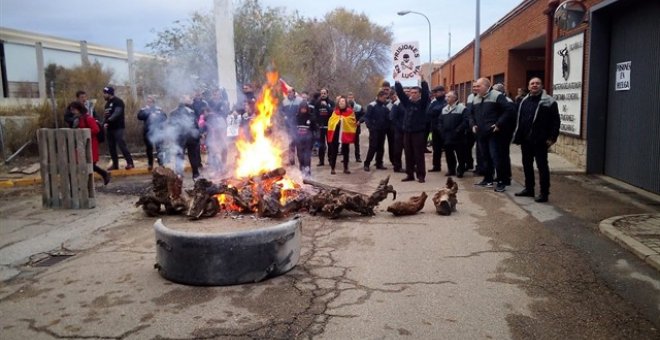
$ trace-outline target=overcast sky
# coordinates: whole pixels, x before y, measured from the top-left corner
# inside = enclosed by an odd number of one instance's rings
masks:
[[[133,39],[136,51],[149,52],[144,46],[155,39],[155,33],[173,25],[176,20],[186,20],[193,11],[211,11],[214,0],[124,0],[102,1],[76,0],[0,0],[0,26],[76,40],[85,40],[89,43],[124,49],[128,38]],[[418,41],[423,62],[428,61],[428,24],[424,18],[416,13],[398,17],[397,12],[403,10],[411,10],[424,13],[431,21],[432,53],[433,60],[446,59],[448,51],[448,34],[451,28],[451,53],[457,52],[472,40],[475,34],[475,0],[394,1],[390,0],[368,1],[348,1],[328,0],[318,1],[286,0],[260,0],[263,7],[282,7],[289,11],[297,10],[302,16],[320,18],[337,7],[344,7],[355,12],[367,14],[371,21],[383,26],[391,27],[395,37],[395,42]],[[519,4],[522,0],[483,0],[481,4],[481,27],[482,32]]]

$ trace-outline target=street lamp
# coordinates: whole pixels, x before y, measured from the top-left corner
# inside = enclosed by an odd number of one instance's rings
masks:
[[[424,14],[419,12],[407,10],[403,10],[405,11],[400,11],[396,13],[400,16],[403,16],[411,13],[413,14],[417,14],[423,16],[426,20],[428,24],[429,36],[429,81],[431,81],[431,78],[433,70],[432,58],[431,47],[431,24],[429,18]]]

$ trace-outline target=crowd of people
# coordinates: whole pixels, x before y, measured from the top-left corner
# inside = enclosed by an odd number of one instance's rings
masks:
[[[559,115],[556,101],[543,90],[539,77],[530,79],[527,92],[520,90],[514,101],[507,96],[502,84],[491,85],[489,78],[474,80],[471,94],[463,104],[456,93],[439,86],[429,89],[428,83],[422,79],[421,86],[404,87],[397,81],[393,87],[386,80],[375,92],[375,99],[365,106],[358,104],[353,93],[331,97],[329,89],[324,88],[312,94],[288,89],[275,116],[275,126],[287,136],[285,160],[292,166],[297,164],[304,177],[311,177],[313,150],[318,158],[317,168],[329,165],[331,174],[336,175],[337,160],[340,155],[344,174],[350,174],[351,144],[356,162],[362,163],[363,171],[371,171],[372,161],[376,170],[387,170],[384,161],[386,144],[390,162],[395,173],[404,173],[403,181],[425,182],[427,173],[425,153],[432,153],[430,172],[442,172],[442,154],[446,160],[446,176],[462,177],[470,170],[483,179],[475,184],[502,192],[511,184],[510,146],[512,142],[521,146],[526,188],[515,195],[535,197],[537,202],[548,202],[550,182],[547,156],[549,147],[556,142],[559,134]],[[202,149],[208,154],[206,165],[212,174],[223,173],[227,165],[227,154],[241,134],[249,138],[247,131],[250,122],[258,113],[255,108],[256,96],[252,85],[243,85],[242,100],[230,110],[224,91],[196,92],[193,97],[182,96],[178,107],[168,115],[157,105],[155,97],[146,97],[146,104],[136,115],[144,123],[143,136],[150,170],[154,164],[154,149],[158,165],[169,164],[173,157],[175,172],[183,174],[183,155],[187,153],[194,180],[199,177],[202,166]],[[94,169],[102,176],[106,185],[110,180],[110,171],[118,168],[117,146],[126,160],[126,170],[135,167],[124,139],[125,121],[125,103],[115,95],[112,86],[103,89],[105,101],[103,120],[112,164],[106,171],[95,165]],[[70,104],[65,120],[72,127],[89,127],[93,136],[100,132],[94,121],[93,114],[83,91],[79,91],[75,102]],[[359,139],[362,125],[367,128],[369,144],[365,159],[361,159]],[[535,196],[534,160],[539,170],[539,195]],[[98,143],[93,143],[94,161],[98,161]]]

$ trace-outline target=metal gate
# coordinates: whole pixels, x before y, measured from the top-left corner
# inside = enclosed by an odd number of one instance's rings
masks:
[[[660,194],[660,62],[660,26],[657,21],[660,16],[660,1],[637,1],[635,5],[618,12],[611,20],[608,97],[607,122],[605,142],[605,174],[641,188]],[[617,82],[626,81],[625,73],[617,72],[617,64],[621,70],[630,65],[630,90],[616,90]],[[591,55],[591,58],[601,58],[606,56]],[[627,88],[621,82],[619,88]]]

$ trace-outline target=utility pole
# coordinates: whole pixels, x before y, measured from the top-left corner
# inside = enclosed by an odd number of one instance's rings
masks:
[[[451,56],[451,28],[449,25],[448,40],[448,55],[447,59],[449,60]]]
[[[476,0],[476,17],[475,28],[474,51],[474,80],[479,79],[480,75],[480,27],[479,29],[480,21],[480,0]]]

